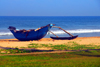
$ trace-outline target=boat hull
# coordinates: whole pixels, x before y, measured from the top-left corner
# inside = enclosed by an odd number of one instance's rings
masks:
[[[13,33],[14,37],[21,41],[25,41],[34,40],[38,40],[44,37],[52,26],[50,26],[50,24],[46,26],[45,26],[38,30],[37,31],[33,30],[32,29],[29,33],[28,31],[24,32],[19,31],[15,32],[17,30],[13,30],[11,29],[9,30]]]
[[[70,40],[74,39],[78,37],[78,35],[71,37],[51,37],[53,36],[49,37],[56,40]]]

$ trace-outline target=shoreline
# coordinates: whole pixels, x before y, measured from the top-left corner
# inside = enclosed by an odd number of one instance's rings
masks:
[[[28,47],[28,45],[32,43],[41,44],[51,44],[55,45],[68,44],[69,42],[73,42],[77,43],[81,45],[90,45],[88,44],[94,45],[98,45],[99,47],[100,43],[100,37],[77,37],[76,39],[70,40],[54,40],[50,38],[43,38],[39,40],[35,41],[37,40],[29,41],[19,41],[16,39],[0,39],[0,47],[12,47],[10,48],[14,47],[12,48],[19,47],[17,48],[24,47]]]

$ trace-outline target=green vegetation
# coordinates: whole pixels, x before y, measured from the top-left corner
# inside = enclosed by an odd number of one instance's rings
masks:
[[[81,44],[81,45],[75,42],[69,42],[66,44],[57,45],[47,44],[37,44],[33,43],[28,45],[28,47],[20,47],[24,49],[20,49],[16,47],[14,50],[14,48],[10,49],[2,49],[0,50],[0,54],[9,54],[22,53],[27,53],[34,52],[30,50],[25,50],[25,48],[36,48],[34,49],[41,48],[48,48],[46,49],[50,48],[50,50],[81,50],[94,49],[100,49],[100,44],[99,46],[95,45],[90,45],[92,44],[86,45],[82,44],[84,45]],[[37,52],[39,51],[34,51],[36,52]]]
[[[84,45],[81,44],[81,45],[75,42],[69,42],[66,44],[57,45],[47,44],[33,44],[35,43],[29,44],[28,48],[41,48],[42,47],[47,48],[51,48],[53,50],[78,50],[91,49],[100,49],[100,46],[94,45],[88,44],[90,45],[86,45],[82,44]]]
[[[33,44],[29,44],[28,48],[38,48],[45,47],[49,47],[49,45],[45,44],[39,44],[31,43]]]
[[[29,44],[28,48],[38,48],[39,47],[38,44],[32,43],[33,44]]]
[[[2,54],[9,54],[22,53],[27,53],[31,52],[31,51],[23,49],[21,50],[17,48],[13,49],[1,49],[0,52]]]
[[[73,52],[57,53],[53,53],[49,54],[50,53],[44,54],[40,54],[26,55],[21,55],[13,56],[15,55],[11,56],[0,56],[0,67],[100,67],[100,50],[89,50],[85,51],[81,51]]]
[[[0,60],[1,60],[0,63],[0,67],[100,67],[100,46],[94,45],[88,44],[90,45],[81,45],[75,42],[70,42],[66,44],[57,45],[47,44],[37,44],[33,43],[28,45],[28,48],[51,48],[51,50],[72,50],[75,52],[71,52],[57,53],[51,53],[39,54],[23,55],[19,55],[13,56],[15,55],[9,56],[3,56],[1,55],[8,54],[24,53],[37,52],[45,52],[40,50],[41,51],[36,50],[38,51],[21,49],[17,48],[13,49],[1,49],[0,52],[1,53]],[[25,48],[27,47],[23,47],[21,48]]]

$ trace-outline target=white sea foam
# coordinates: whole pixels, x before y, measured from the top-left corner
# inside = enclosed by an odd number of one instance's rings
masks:
[[[66,30],[67,32],[72,33],[96,33],[100,32],[100,29],[77,29],[75,30]],[[57,31],[52,31],[53,33],[58,34],[65,34],[65,32],[61,30],[55,30]],[[50,32],[50,34],[51,34],[51,33]]]
[[[96,33],[100,32],[100,29],[78,29],[74,30],[66,30],[67,32],[72,33],[78,33],[76,34],[81,33]],[[14,35],[10,32],[0,32],[0,36],[7,36],[8,35],[9,36]],[[60,30],[52,30],[53,33],[58,34],[66,34],[64,31]],[[52,34],[51,32],[50,34]],[[49,35],[49,32],[48,33]]]
[[[100,32],[100,29],[78,29],[76,30],[68,30],[68,32],[73,33],[95,33]]]
[[[0,32],[0,36],[4,36],[9,35],[7,36],[12,35],[14,35],[10,32]]]

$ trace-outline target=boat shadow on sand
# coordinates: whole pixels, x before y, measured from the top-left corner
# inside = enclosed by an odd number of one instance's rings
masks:
[[[0,46],[0,49],[5,49],[5,50],[9,49],[16,50],[23,50],[21,51],[25,50],[30,52],[28,53],[35,52],[50,52],[55,50],[41,50],[33,48],[17,48],[5,47]]]
[[[20,48],[22,49],[16,48],[4,47],[0,46],[0,49],[5,49],[5,50],[9,49],[7,50],[12,49],[12,50],[17,49],[23,51],[25,50],[29,52],[24,53],[20,53],[10,54],[4,54],[7,55],[27,55],[36,54],[40,54],[53,53],[61,53],[72,52],[76,52],[71,54],[83,56],[94,57],[100,57],[100,54],[96,54],[95,52],[95,54],[91,54],[92,52],[90,51],[93,51],[100,52],[100,49],[93,49],[79,50],[43,50],[32,48]],[[83,53],[84,52],[86,53]]]

